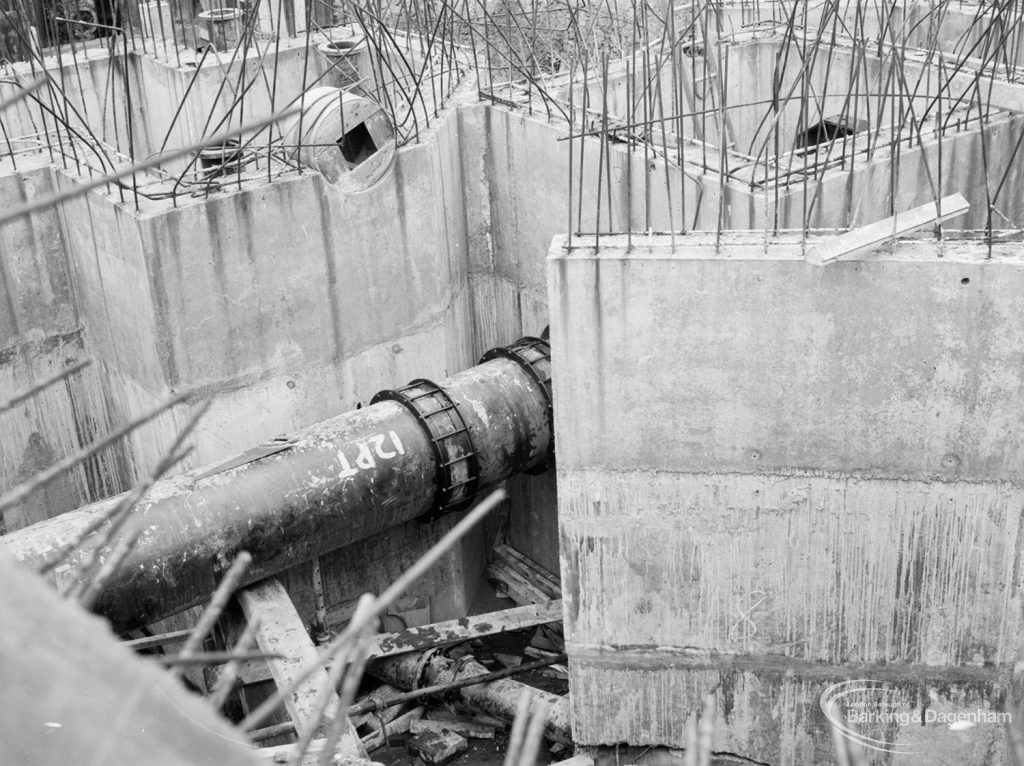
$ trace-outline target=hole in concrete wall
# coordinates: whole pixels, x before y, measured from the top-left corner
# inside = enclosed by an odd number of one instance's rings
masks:
[[[381,107],[371,100],[334,87],[321,87],[310,90],[302,114],[293,116],[282,128],[285,145],[293,147],[293,154],[300,162],[317,169],[330,184],[341,183],[347,192],[365,189],[379,181],[391,167],[396,151],[395,129]]]
[[[203,177],[212,177],[237,172],[240,166],[244,164],[243,153],[239,139],[231,138],[219,143],[208,146],[198,152],[200,172]]]
[[[828,143],[835,139],[853,135],[856,131],[843,117],[826,118],[797,134],[795,141],[795,148],[802,149]]]
[[[960,281],[962,285],[966,285],[970,283],[970,279],[967,277],[963,277]]]
[[[364,120],[343,135],[337,142],[343,156],[353,169],[377,152],[377,148]]]

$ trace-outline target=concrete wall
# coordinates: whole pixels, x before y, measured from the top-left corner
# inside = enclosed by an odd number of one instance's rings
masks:
[[[0,228],[0,399],[4,400],[52,376],[66,366],[89,357],[65,252],[67,241],[60,216],[53,209],[38,212]],[[0,413],[0,494],[110,429],[115,421],[101,364],[92,366],[47,389],[38,396]],[[125,488],[131,479],[126,451],[115,447],[67,473],[35,494],[29,501],[0,515],[0,531],[15,529]],[[23,156],[15,171],[8,159],[0,172],[0,209],[6,210],[55,191],[56,185],[47,162]]]
[[[287,107],[303,90],[303,84],[331,84],[327,79],[320,79],[327,69],[324,58],[313,49],[307,57],[305,48],[296,46],[295,41],[282,41],[281,49],[275,52],[273,42],[264,41],[236,54],[208,54],[200,68],[196,66],[201,58],[190,51],[184,54],[185,64],[179,68],[172,57],[138,56],[133,59],[135,72],[145,104],[145,155],[155,154],[163,148],[170,150],[188,145],[200,139],[268,116]],[[164,169],[179,173],[188,163],[188,159],[170,161]],[[266,139],[259,142],[265,149]]]
[[[973,204],[970,213],[946,224],[951,229],[1016,228],[1024,217],[1024,165],[1019,160],[1024,87],[1003,80],[975,81],[972,74],[942,75],[943,97],[937,99],[940,83],[936,65],[925,66],[919,57],[897,62],[891,54],[859,56],[847,41],[821,49],[807,62],[775,32],[745,35],[727,46],[716,76],[703,82],[704,99],[695,94],[689,57],[651,62],[648,83],[633,75],[632,106],[627,102],[625,62],[610,65],[605,94],[602,77],[593,76],[575,88],[574,107],[581,108],[585,89],[593,112],[585,122],[587,132],[601,132],[600,111],[607,102],[609,125],[653,123],[650,138],[654,148],[666,148],[671,164],[667,173],[640,160],[643,145],[637,146],[630,169],[622,143],[610,146],[602,174],[598,174],[599,141],[587,141],[582,161],[575,155],[573,196],[584,196],[584,231],[592,231],[596,220],[596,190],[605,189],[601,231],[649,230],[846,228],[863,225],[952,193],[961,193]],[[825,119],[841,116],[862,128],[856,135],[807,156],[793,152],[797,134]],[[561,204],[540,216],[564,215],[557,232],[567,228],[568,156],[564,141],[558,156],[543,156],[544,187],[563,188]],[[723,161],[717,147],[721,142],[717,105],[726,103],[727,140],[731,145]],[[511,145],[536,147],[550,142],[526,135]],[[978,123],[977,100],[992,106],[984,127]],[[662,113],[693,115],[659,124]],[[781,101],[777,110],[771,102],[777,79]],[[687,139],[677,148],[673,135],[681,133]],[[680,195],[680,166],[687,171]],[[644,86],[652,103],[644,106]]]
[[[77,60],[72,58],[66,45],[61,57],[49,56],[43,60],[53,82],[5,112],[0,119],[0,156],[23,149],[29,144],[17,138],[54,130],[62,141],[74,137],[90,143],[93,149],[67,149],[65,161],[74,167],[77,159],[97,169],[110,169],[117,159],[108,149],[142,159],[191,144],[201,138],[266,116],[289,105],[307,86],[332,84],[325,58],[313,48],[307,57],[303,39],[283,40],[277,50],[271,42],[258,42],[235,54],[209,54],[204,58],[193,50],[181,50],[177,56],[130,50],[127,55],[109,57],[100,49],[79,53]],[[35,70],[28,63],[16,64],[17,76],[0,83],[0,99],[15,95],[21,86],[35,80]],[[173,172],[183,170],[189,159],[171,160],[164,169]],[[358,58],[360,68],[369,70],[365,50]],[[57,123],[53,113],[66,117],[67,126]],[[36,142],[47,146],[42,137]]]
[[[554,119],[550,124],[542,113],[528,114],[499,107],[487,107],[485,128],[488,135],[492,250],[495,254],[495,273],[501,275],[518,274],[517,279],[534,295],[542,295],[541,267],[536,254],[548,248],[551,236],[564,233],[570,224],[570,200],[572,231],[607,232],[712,228],[718,218],[718,181],[702,188],[691,175],[684,180],[680,170],[638,147],[629,153],[623,143],[602,143],[598,138],[574,139],[571,176],[569,155],[568,126]],[[749,196],[726,187],[727,208],[738,208],[749,200]]]
[[[102,367],[115,420],[139,414],[174,392],[194,388],[215,400],[199,436],[195,461],[215,461],[265,439],[366,402],[378,390],[419,375],[441,376],[474,363],[486,349],[541,331],[547,323],[547,297],[541,259],[552,237],[571,225],[585,232],[763,226],[778,213],[781,227],[798,226],[804,214],[802,187],[775,196],[721,181],[717,174],[688,175],[645,152],[593,139],[565,142],[567,128],[538,111],[532,115],[463,100],[421,135],[421,143],[401,151],[391,176],[363,194],[339,195],[309,173],[200,200],[144,203],[141,215],[96,193],[66,205],[62,220],[74,299],[66,301]],[[863,222],[932,198],[931,188],[920,183],[922,155],[937,166],[937,147],[901,151],[897,192],[887,197],[892,164],[884,158],[849,175],[837,171],[808,191],[813,219],[822,223]],[[553,567],[554,489],[550,480],[523,479],[523,503],[514,514],[509,534],[531,555]],[[160,142],[172,118],[169,106],[183,94],[193,72],[145,57],[132,57],[153,107],[148,107],[146,142]],[[946,188],[982,200],[986,183],[979,133],[945,141]],[[184,142],[204,122],[225,75],[233,83],[241,67],[211,67],[201,70],[168,145]],[[130,440],[132,473],[149,470],[187,415],[185,407],[157,421],[153,433]],[[984,161],[995,167],[1018,136],[1016,122],[991,126]],[[298,87],[302,51],[281,50],[281,92]],[[262,84],[246,98],[252,115],[270,106]],[[1014,197],[1021,182],[1014,169],[1001,195]],[[70,169],[57,175],[61,188],[76,181]],[[985,223],[985,206],[976,206],[972,224]],[[760,43],[738,49],[772,51]]]
[[[21,340],[38,339],[78,329],[78,318],[73,299],[64,253],[65,245],[57,212],[53,210],[41,210],[28,217],[14,221],[0,228],[0,336],[0,348],[5,348]],[[54,187],[48,162],[25,158],[17,171],[8,162],[0,171],[0,209],[7,210],[53,192]]]
[[[195,459],[205,462],[367,402],[376,391],[418,375],[441,377],[472,364],[465,234],[457,131],[442,127],[431,141],[400,152],[390,176],[366,192],[350,195],[334,194],[316,173],[307,173],[174,207],[169,203],[140,215],[108,196],[92,194],[64,206],[69,256],[79,309],[97,352],[137,392],[138,407],[148,407],[174,391],[193,390],[216,401],[201,431]]]
[[[1020,200],[1024,191],[1018,147],[1024,120],[1019,114],[998,114],[998,107],[1024,97],[1024,88],[1001,82],[993,94],[986,83],[966,77],[941,79],[950,89],[938,100],[939,81],[933,65],[897,62],[893,55],[861,57],[847,44],[819,54],[808,68],[794,52],[782,53],[778,39],[762,39],[729,46],[726,103],[751,105],[729,110],[729,123],[739,151],[762,159],[791,152],[796,134],[825,118],[840,116],[865,127],[854,137],[837,141],[831,151],[782,161],[782,186],[776,190],[774,166],[752,172],[754,178],[769,180],[760,192],[748,188],[745,193],[762,203],[753,218],[745,218],[742,206],[729,217],[730,228],[762,228],[778,216],[779,228],[838,228],[861,225],[959,191],[973,204],[970,213],[949,224],[955,229],[1015,228],[1024,215]],[[777,114],[767,105],[777,75],[783,95],[789,97]],[[984,126],[979,125],[976,101],[988,104],[991,97],[992,113]],[[813,170],[815,162],[824,162],[827,156],[838,167],[824,172]],[[799,170],[811,166],[809,182],[805,184]],[[732,156],[730,169],[747,164]],[[799,172],[787,180],[786,168],[791,167]],[[951,113],[950,105],[962,99],[959,108]]]
[[[802,4],[796,7],[790,4],[757,0],[728,0],[715,4],[706,24],[712,35],[728,36],[783,28],[793,20],[798,33],[819,28],[827,30],[842,29],[844,34],[864,40],[869,44],[885,43],[923,50],[942,51],[948,63],[952,57],[980,60],[990,55],[997,41],[1012,39],[1014,20],[1000,19],[1000,14],[994,6],[982,3],[945,3],[940,5],[914,0],[887,3],[882,6],[868,5],[856,0],[844,0],[838,3]],[[1020,63],[1021,51],[1011,44],[1005,44],[1005,49],[996,64],[1003,65],[1005,57]]]
[[[44,65],[52,80],[26,99],[3,113],[0,125],[5,140],[0,140],[0,155],[7,154],[10,147],[17,151],[23,145],[13,139],[48,131],[58,131],[61,139],[76,137],[94,144],[95,151],[87,151],[79,147],[81,158],[99,167],[108,160],[97,156],[106,150],[96,142],[129,154],[129,120],[132,128],[131,134],[139,151],[145,151],[145,104],[138,86],[137,55],[129,51],[126,64],[124,55],[109,57],[104,49],[78,50],[75,59],[66,45],[59,56],[47,56],[40,62],[14,64],[13,76],[0,83],[0,97],[8,98],[36,79]],[[131,110],[126,95],[126,73],[131,90]],[[74,163],[75,156],[69,149],[67,161]],[[55,114],[65,120],[67,126],[58,124]]]
[[[200,199],[145,203],[140,214],[116,195],[93,193],[64,205],[59,220],[63,243],[54,256],[62,263],[82,348],[98,360],[96,371],[113,426],[149,410],[175,392],[194,390],[214,403],[196,434],[192,465],[224,459],[259,442],[366,403],[378,391],[420,376],[439,378],[474,364],[485,350],[528,334],[539,335],[548,322],[543,257],[552,236],[566,227],[568,158],[557,138],[566,132],[543,118],[464,101],[421,134],[421,142],[399,151],[393,171],[379,185],[358,194],[340,194],[309,172]],[[624,225],[633,194],[632,227],[675,227],[694,201],[679,199],[680,174],[655,161],[645,167],[639,151],[629,161],[623,147],[613,145],[604,161],[599,160],[600,142],[589,139],[583,155],[585,170],[582,227],[596,226],[598,190],[602,201],[602,229],[609,225],[607,193],[612,193],[611,226]],[[550,569],[557,569],[557,530],[553,476],[515,479],[508,539]],[[126,442],[127,478],[134,479],[152,468],[192,409],[183,405]],[[643,188],[667,184],[674,190],[643,204]],[[59,170],[54,178],[59,189],[78,182],[75,172]],[[205,94],[214,83],[203,78],[197,86]],[[427,538],[411,536],[410,551]],[[55,513],[80,503],[68,499]],[[11,457],[11,477],[21,463]],[[603,187],[596,186],[600,163]]]
[[[567,253],[557,239],[548,258],[555,382],[560,530],[576,738],[583,743],[684,744],[686,713],[696,709],[703,694],[714,692],[718,705],[715,748],[776,764],[813,764],[831,758],[830,734],[817,698],[833,680],[852,677],[890,680],[898,705],[914,707],[919,681],[935,694],[935,705],[1002,706],[1014,663],[1020,659],[1023,424],[1016,403],[1024,390],[1024,262],[1010,245],[998,248],[989,261],[984,245],[901,242],[896,250],[818,268],[804,264],[799,243],[732,233],[716,250],[713,236],[655,237],[626,253],[624,238]],[[1001,726],[981,726],[955,746],[935,726],[888,733],[962,763],[990,763],[1003,748]]]
[[[483,350],[520,337],[522,316],[492,302],[493,291],[475,289],[490,284],[490,254],[477,246],[486,240],[490,208],[486,153],[479,153],[483,107],[451,111],[415,144],[399,152],[391,172],[378,184],[359,194],[342,194],[311,172],[179,204],[147,202],[141,214],[114,194],[92,193],[65,204],[54,221],[63,237],[54,258],[65,270],[70,304],[84,347],[98,360],[95,371],[113,427],[156,406],[175,392],[194,391],[196,402],[208,397],[213,405],[195,433],[191,466],[220,460],[260,442],[368,403],[375,393],[418,377],[441,378],[475,364]],[[412,526],[324,560],[324,566],[347,583],[334,606],[340,608],[364,589],[382,587],[386,560],[408,562],[428,547],[449,522]],[[436,620],[466,612],[478,580],[462,574],[482,569],[485,544],[481,535],[473,537],[420,588]],[[129,480],[152,469],[195,405],[178,407],[126,442]],[[18,525],[80,505],[79,492],[41,512],[18,518]],[[293,573],[298,601],[309,607],[308,575]],[[59,189],[77,184],[75,174],[61,170],[54,175]],[[19,477],[23,461],[11,453],[6,474]],[[546,323],[537,309],[529,331],[538,335]],[[51,454],[51,462],[78,447],[67,445]],[[501,327],[503,332],[477,336],[480,327]],[[365,566],[364,577],[356,577],[355,561]],[[549,527],[553,528],[554,504],[551,498]]]

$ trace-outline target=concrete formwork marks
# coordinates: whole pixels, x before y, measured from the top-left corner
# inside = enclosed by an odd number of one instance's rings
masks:
[[[556,238],[548,255],[551,298],[562,579],[577,742],[683,745],[686,715],[712,690],[718,702],[715,748],[772,763],[817,763],[832,757],[828,725],[816,704],[826,686],[843,678],[883,678],[905,707],[926,704],[1002,709],[1021,647],[1022,416],[1016,405],[1024,388],[1023,265],[1010,246],[993,250],[963,242],[943,244],[909,240],[823,268],[803,262],[803,251],[817,241],[779,235],[678,235],[635,239],[629,253],[623,237],[602,237],[600,254],[582,237],[571,252]],[[900,728],[881,735],[905,744],[923,739],[929,757],[956,755],[962,764],[999,762],[1001,729],[981,726],[960,744]]]

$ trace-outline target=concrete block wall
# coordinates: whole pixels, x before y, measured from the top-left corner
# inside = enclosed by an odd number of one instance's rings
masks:
[[[732,233],[716,249],[713,235],[637,238],[627,253],[624,238],[602,239],[600,252],[553,242],[548,265],[555,381],[561,567],[577,742],[684,745],[686,717],[712,692],[718,705],[714,748],[773,764],[816,764],[833,758],[829,727],[818,705],[822,690],[841,678],[878,678],[891,683],[892,703],[913,709],[922,687],[940,709],[1002,708],[1009,698],[1014,664],[1021,659],[1024,422],[1017,404],[1024,389],[1024,262],[1013,246],[999,246],[989,260],[982,244],[901,241],[897,248],[820,268],[806,265],[798,241]],[[1001,726],[980,726],[958,741],[941,725],[882,732],[931,756],[978,764],[999,762],[1005,746]]]

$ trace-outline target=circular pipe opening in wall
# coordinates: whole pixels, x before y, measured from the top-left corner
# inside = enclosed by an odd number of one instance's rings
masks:
[[[386,175],[392,165],[397,147],[395,129],[385,111],[373,100],[336,88],[314,88],[305,95],[301,113],[291,117],[282,124],[283,146],[289,157],[319,171],[327,181],[346,191],[358,191],[370,187]]]
[[[201,175],[208,178],[229,173],[236,172],[243,163],[243,151],[238,138],[230,138],[220,143],[205,147],[197,152]]]

